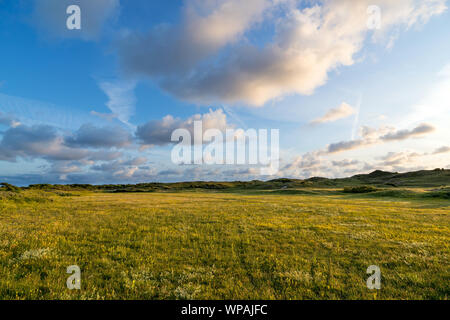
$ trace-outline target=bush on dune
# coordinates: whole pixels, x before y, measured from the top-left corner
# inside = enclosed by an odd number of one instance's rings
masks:
[[[2,183],[0,183],[0,191],[16,192],[20,192],[21,190],[20,188],[8,183],[4,182]]]
[[[26,191],[22,192],[14,191],[8,191],[3,188],[0,188],[0,201],[8,201],[16,203],[24,203],[37,202],[42,203],[54,201],[53,200],[50,193],[39,191]]]
[[[357,186],[349,187],[345,187],[343,191],[345,193],[368,193],[377,191],[380,190],[372,186],[368,186],[364,185],[362,186]]]

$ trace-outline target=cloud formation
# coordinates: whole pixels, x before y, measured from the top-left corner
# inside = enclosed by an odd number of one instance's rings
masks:
[[[78,130],[71,135],[65,137],[54,127],[47,125],[35,125],[29,126],[21,124],[15,120],[9,123],[9,128],[5,131],[1,133],[2,137],[0,141],[0,160],[14,162],[19,158],[31,160],[36,159],[44,159],[52,163],[57,162],[79,161],[77,165],[82,164],[88,164],[94,161],[109,161],[122,157],[122,152],[116,150],[112,151],[107,150],[113,147],[119,149],[127,146],[133,142],[132,137],[128,132],[120,128],[112,127],[95,127],[89,124],[84,125]]]
[[[333,165],[339,167],[347,167],[356,165],[360,163],[360,161],[356,160],[342,159],[344,160],[332,161],[332,163]]]
[[[378,165],[384,167],[388,166],[392,167],[393,166],[398,166],[408,164],[413,162],[415,158],[422,156],[421,154],[414,152],[389,152],[389,153],[382,157],[381,158],[382,162]]]
[[[72,147],[81,147],[104,148],[110,148],[115,147],[119,148],[127,146],[132,143],[132,136],[124,129],[118,126],[97,127],[91,124],[84,124],[71,136],[65,137],[65,145]]]
[[[357,174],[368,173],[376,170],[380,170],[394,172],[403,172],[419,170],[431,169],[442,166],[437,157],[433,157],[435,153],[424,153],[413,151],[406,150],[402,151],[390,152],[380,157],[366,161],[359,159],[335,159],[335,155],[321,152],[319,151],[309,152],[303,155],[295,157],[293,160],[287,162],[282,168],[278,174],[280,177],[307,178],[314,176],[326,177],[331,178],[346,177]],[[438,148],[446,152],[450,152],[443,148]]]
[[[50,160],[78,160],[82,159],[88,155],[88,151],[66,147],[63,143],[63,141],[54,128],[46,125],[39,125],[29,126],[21,125],[19,126],[10,128],[4,132],[3,137],[0,143],[0,160],[15,161],[18,157],[25,158],[44,158]]]
[[[142,145],[153,146],[155,145],[160,146],[166,145],[172,143],[171,138],[172,132],[177,129],[185,129],[189,131],[193,137],[194,133],[194,121],[202,121],[202,125],[203,131],[210,129],[217,129],[223,131],[230,126],[227,122],[227,118],[225,113],[220,109],[214,110],[216,111],[209,110],[209,112],[202,115],[200,114],[195,115],[184,120],[177,118],[175,118],[169,115],[160,120],[156,120],[150,121],[145,124],[137,127],[136,136],[138,138]]]
[[[440,154],[450,152],[450,147],[448,146],[443,146],[435,150],[432,154]]]
[[[351,106],[345,102],[344,101],[341,105],[328,111],[325,115],[312,121],[311,124],[318,124],[336,121],[340,119],[346,118],[356,113],[356,109]]]
[[[434,131],[435,129],[431,124],[422,124],[410,130],[396,130],[393,128],[385,127],[378,129],[371,128],[366,126],[362,127],[360,131],[361,138],[359,139],[347,141],[342,141],[337,143],[333,143],[327,146],[325,153],[336,153],[355,149],[376,144],[409,139],[410,138],[419,137],[425,135]]]
[[[381,140],[388,141],[400,140],[404,140],[413,137],[421,136],[434,131],[435,129],[434,127],[428,124],[423,124],[411,130],[401,130],[396,132],[392,132],[385,135],[381,137]]]
[[[181,99],[198,103],[242,103],[259,106],[272,99],[288,94],[312,94],[316,88],[326,83],[330,72],[342,66],[349,66],[355,63],[354,56],[360,51],[369,32],[367,25],[367,7],[373,3],[368,0],[332,0],[306,2],[298,0],[220,0],[216,1],[197,0],[185,2],[181,22],[175,25],[161,25],[144,34],[130,33],[121,39],[119,50],[121,61],[127,71],[148,76],[153,79],[166,91]],[[425,2],[418,0],[381,0],[377,2],[382,11],[381,29],[372,32],[372,39],[376,41],[385,38],[394,28],[397,33],[418,23],[425,23],[433,16],[446,11],[445,0],[434,0]],[[273,28],[273,36],[262,44],[253,42],[250,35],[258,31],[261,26]]]
[[[103,172],[109,174],[113,176],[119,176],[123,178],[131,178],[134,174],[140,170],[140,165],[141,166],[149,161],[143,157],[140,157],[127,160],[121,159],[92,166],[91,170]]]

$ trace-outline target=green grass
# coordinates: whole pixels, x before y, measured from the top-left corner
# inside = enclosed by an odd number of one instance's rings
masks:
[[[346,194],[339,190],[262,190],[256,193],[201,191],[194,192],[108,193],[80,191],[52,192],[29,190],[18,192],[0,191],[0,299],[448,299],[450,291],[449,245],[450,241],[450,201],[444,198],[377,196],[366,194]],[[366,289],[366,270],[369,265],[379,265],[382,273],[382,289],[378,291]],[[71,291],[66,288],[66,268],[71,265],[79,265],[82,272],[82,289]]]

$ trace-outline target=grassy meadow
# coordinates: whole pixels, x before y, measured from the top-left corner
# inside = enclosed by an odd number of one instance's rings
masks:
[[[381,196],[312,188],[299,190],[220,191],[206,190],[114,193],[110,192],[25,190],[0,192],[0,299],[448,299],[450,292],[449,246],[450,240],[450,200],[445,198],[397,197],[388,193]],[[366,268],[371,265],[380,266],[382,275],[381,290],[369,290],[366,286]],[[81,290],[69,290],[66,286],[66,267],[77,264],[81,269]]]

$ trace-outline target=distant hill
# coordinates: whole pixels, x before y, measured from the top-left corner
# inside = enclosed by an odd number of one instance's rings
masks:
[[[356,175],[349,179],[357,180],[367,184],[394,186],[421,187],[429,187],[446,185],[450,185],[450,170],[440,169],[436,169],[434,170],[425,170],[403,173],[396,173],[386,172],[378,170],[366,175]]]
[[[47,184],[31,185],[22,189],[57,190],[69,191],[72,190],[84,190],[114,192],[139,192],[170,191],[196,189],[223,190],[262,190],[289,189],[310,187],[315,188],[340,188],[356,186],[369,185],[380,188],[413,187],[420,187],[424,188],[435,187],[450,187],[450,170],[438,169],[433,170],[426,170],[404,173],[388,172],[377,170],[368,174],[359,174],[351,177],[338,179],[331,179],[320,177],[314,177],[307,179],[296,179],[282,178],[265,181],[254,180],[250,181],[219,182],[209,181],[180,182],[174,183],[143,183],[131,185],[91,185],[83,184],[61,185],[53,185]]]

